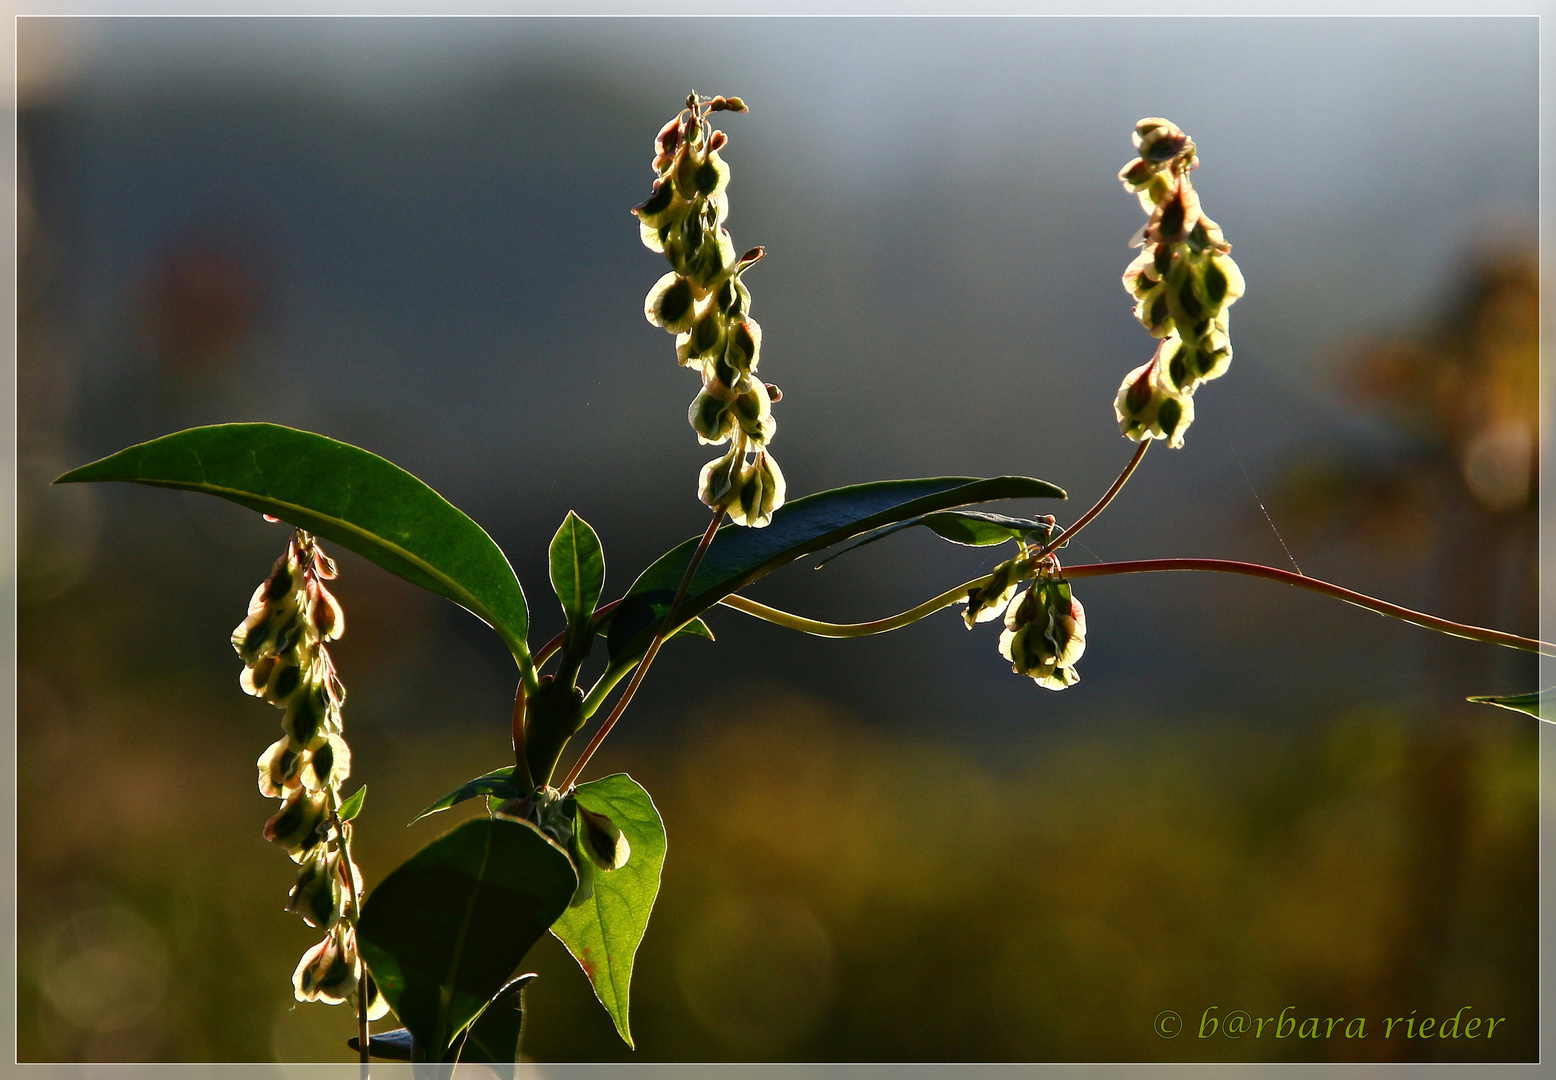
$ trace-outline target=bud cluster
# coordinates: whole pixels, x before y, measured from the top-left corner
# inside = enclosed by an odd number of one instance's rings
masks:
[[[245,665],[240,681],[244,691],[283,710],[281,737],[258,758],[258,788],[264,796],[281,800],[280,809],[265,823],[264,837],[284,849],[300,868],[285,909],[299,914],[309,925],[327,931],[326,938],[305,953],[293,976],[296,999],[340,1004],[356,992],[362,973],[352,923],[364,883],[349,853],[351,825],[339,818],[340,790],[350,771],[350,750],[343,737],[341,706],[346,695],[325,645],[343,634],[345,620],[339,603],[323,583],[336,576],[336,566],[306,531],[298,530],[250,601],[248,615],[232,634],[232,643]],[[370,1016],[382,1015],[388,1007],[369,982]]]
[[[685,109],[662,129],[655,140],[653,166],[657,174],[649,198],[631,211],[639,218],[643,244],[665,255],[672,269],[652,287],[644,303],[647,320],[676,335],[678,361],[702,374],[703,388],[688,410],[689,421],[702,444],[730,444],[728,452],[703,466],[698,493],[704,504],[726,510],[736,523],[764,527],[785,498],[785,479],[767,449],[776,427],[770,407],[782,394],[758,378],[762,328],[750,316],[750,295],[741,275],[764,254],[759,246],[738,257],[727,229],[729,168],[718,152],[728,141],[725,133],[711,128],[706,117],[718,111],[747,112],[740,98],[688,96]]]
[[[1220,227],[1204,214],[1188,174],[1198,166],[1195,144],[1183,131],[1163,118],[1141,119],[1132,137],[1140,155],[1121,170],[1119,177],[1126,189],[1137,194],[1149,218],[1136,243],[1144,248],[1126,270],[1122,283],[1136,301],[1135,316],[1161,342],[1151,360],[1127,375],[1115,400],[1115,412],[1123,434],[1137,442],[1159,438],[1178,448],[1194,416],[1193,395],[1198,386],[1225,373],[1232,357],[1227,308],[1244,293],[1244,282]]]
[[[1080,680],[1074,666],[1085,650],[1085,615],[1080,602],[1072,597],[1070,583],[1058,579],[1061,569],[1057,556],[1045,548],[1056,531],[1053,517],[1046,517],[1046,530],[1031,534],[1016,557],[996,565],[987,582],[969,592],[964,619],[968,627],[1003,616],[1005,628],[1000,638],[1000,652],[1012,663],[1014,672],[1032,677],[1039,685],[1058,691]],[[1022,582],[1033,579],[1033,584],[1017,597]]]

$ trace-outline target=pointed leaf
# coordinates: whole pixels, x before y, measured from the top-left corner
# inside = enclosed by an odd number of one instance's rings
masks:
[[[367,788],[364,784],[351,796],[342,803],[338,812],[341,822],[351,822],[360,812],[364,802]]]
[[[1471,696],[1466,700],[1477,703],[1483,703],[1525,713],[1546,722],[1556,723],[1556,692],[1556,688],[1516,695],[1498,696],[1494,695]]]
[[[927,526],[943,538],[963,546],[990,546],[1021,538],[1032,532],[1047,536],[1049,522],[984,512],[956,510],[928,514],[877,530],[821,560],[816,564],[816,570],[844,554],[882,539],[897,532],[920,525]]]
[[[553,586],[568,621],[569,628],[585,626],[585,633],[600,598],[604,583],[605,569],[602,549],[595,531],[571,510],[550,545],[550,575]]]
[[[482,795],[487,795],[503,800],[522,797],[529,794],[514,781],[515,766],[507,766],[471,780],[446,794],[421,811],[409,824],[413,824],[425,817],[447,809],[469,799]]]
[[[579,882],[569,856],[530,825],[505,819],[479,819],[465,823],[431,843],[390,874],[367,898],[358,928],[361,953],[385,998],[431,1060],[445,1060],[462,1032],[492,1000],[533,945],[567,908]]]
[[[672,636],[672,638],[689,637],[697,637],[715,641],[715,636],[711,629],[702,618],[697,617],[681,626]]]
[[[580,785],[574,793],[580,806],[609,817],[625,836],[631,847],[627,862],[617,870],[603,871],[587,857],[575,857],[581,883],[571,905],[552,927],[552,932],[565,944],[585,972],[624,1041],[633,1046],[629,1020],[630,984],[634,957],[643,936],[658,890],[666,846],[663,824],[649,794],[626,774],[616,774]]]
[[[453,600],[494,628],[523,666],[527,664],[528,614],[523,591],[503,552],[482,528],[420,480],[373,453],[323,436],[273,424],[241,423],[193,428],[131,447],[60,476],[55,482],[120,481],[210,493],[318,534],[365,557],[406,580]]]
[[[500,1077],[512,1077],[512,1065],[518,1061],[524,1021],[523,1004],[523,991],[538,975],[527,973],[514,979],[502,988],[472,1024],[463,1044],[459,1057],[461,1062],[477,1062],[509,1066],[507,1070],[495,1069]]]
[[[774,514],[770,525],[762,530],[727,524],[718,531],[689,587],[677,616],[681,621],[700,614],[723,598],[791,561],[863,533],[936,511],[995,500],[1036,497],[1065,498],[1064,491],[1043,481],[1023,477],[949,478],[885,481],[830,490],[791,501]],[[641,574],[612,615],[608,643],[612,663],[617,665],[637,659],[646,649],[665,614],[700,538],[688,540],[663,556]]]
[[[403,1027],[380,1033],[376,1032],[369,1035],[369,1051],[372,1056],[385,1060],[408,1062],[415,1060],[415,1052],[414,1039],[409,1030]],[[348,1047],[354,1052],[360,1053],[360,1042],[358,1036],[352,1036],[347,1041]]]

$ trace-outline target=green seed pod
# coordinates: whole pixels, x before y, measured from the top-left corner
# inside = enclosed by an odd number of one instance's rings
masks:
[[[342,914],[342,882],[338,871],[339,853],[329,851],[329,845],[321,844],[301,863],[296,881],[288,895],[287,911],[301,915],[310,926],[328,930],[334,926]]]
[[[285,798],[289,790],[298,787],[301,782],[300,776],[306,753],[293,747],[289,738],[284,736],[269,747],[258,759],[258,786],[262,795],[271,798]]]
[[[723,355],[725,344],[725,321],[720,312],[710,306],[677,340],[677,357],[682,366],[699,366],[703,360]]]
[[[576,809],[574,836],[577,842],[576,847],[599,869],[607,872],[619,869],[627,864],[631,850],[628,840],[621,830],[608,816],[588,810],[579,805]]]
[[[1134,143],[1143,160],[1161,165],[1180,155],[1193,152],[1194,144],[1183,131],[1169,121],[1158,117],[1150,117],[1137,123],[1133,137]]]
[[[1157,204],[1147,225],[1145,236],[1149,242],[1174,244],[1183,241],[1199,221],[1199,199],[1192,186],[1183,178],[1169,195]]]
[[[341,730],[338,709],[325,690],[320,673],[316,673],[288,702],[282,720],[282,729],[291,740],[294,748],[301,750],[315,750],[325,742],[330,732]]]
[[[1000,651],[1013,665],[1013,671],[1027,675],[1046,688],[1062,690],[1080,680],[1074,666],[1084,652],[1086,629],[1084,611],[1065,582],[1039,581],[1009,608],[1000,642]]]
[[[1119,174],[1119,178],[1126,189],[1133,193],[1137,193],[1145,188],[1156,174],[1160,168],[1159,164],[1137,158],[1126,164]]]
[[[715,303],[719,311],[730,321],[742,320],[750,310],[750,293],[738,276],[726,279],[720,286],[715,295]]]
[[[689,422],[695,431],[701,444],[718,444],[730,439],[736,424],[733,402],[719,399],[704,388],[693,401],[688,411]]]
[[[722,228],[716,228],[706,233],[697,257],[689,269],[687,276],[705,289],[710,288],[732,269],[735,262],[735,250],[729,233]]]
[[[771,414],[769,396],[764,384],[758,381],[749,380],[752,387],[750,391],[739,396],[733,404],[734,417],[749,440],[758,447],[764,445],[770,440],[776,429],[776,421]]]
[[[303,786],[311,791],[322,791],[327,788],[337,789],[350,776],[351,754],[348,744],[338,732],[331,731],[323,744],[307,754],[299,772],[299,778]]]
[[[733,439],[729,451],[720,457],[705,464],[699,475],[699,498],[706,505],[713,507],[725,505],[735,488],[736,483],[740,478],[740,470],[744,452],[743,439]]]
[[[754,319],[747,318],[737,321],[732,321],[728,328],[726,340],[725,361],[732,367],[740,371],[750,373],[756,371],[760,362],[761,328]]]
[[[1159,287],[1147,293],[1137,304],[1135,310],[1135,317],[1155,337],[1164,337],[1171,333],[1175,327],[1165,287]]]
[[[298,788],[288,791],[281,809],[265,823],[263,835],[265,839],[280,846],[298,861],[310,850],[321,842],[328,827],[328,809],[325,797],[321,794],[311,793]]]
[[[676,192],[673,184],[666,177],[655,180],[650,197],[631,210],[638,217],[644,228],[656,233],[659,228],[669,222],[678,222],[691,210],[691,204]]]
[[[739,475],[737,496],[725,507],[734,523],[754,528],[762,528],[770,523],[772,515],[785,501],[786,483],[781,471],[770,455],[764,450],[758,453],[753,463],[742,468]]]
[[[293,976],[294,994],[297,1001],[321,1001],[327,1004],[340,1004],[346,1001],[356,989],[358,978],[358,962],[344,924],[338,924],[327,937],[304,954]]]
[[[748,374],[733,367],[728,362],[724,354],[705,362],[703,370],[705,390],[722,399],[733,400],[752,391],[755,380]]]
[[[964,616],[964,621],[970,630],[976,623],[993,620],[1003,613],[1021,582],[1021,570],[1018,559],[1011,559],[998,564],[991,573],[991,580],[981,587],[970,591]]]
[[[345,624],[343,611],[337,599],[325,587],[321,582],[314,580],[308,590],[308,618],[318,639],[325,642],[336,640],[344,634]]]
[[[645,301],[645,315],[650,323],[674,333],[679,333],[688,329],[695,315],[695,298],[691,284],[679,274],[672,271],[661,277],[650,291]]]
[[[1115,413],[1123,435],[1138,442],[1153,438],[1164,438],[1172,448],[1182,447],[1184,433],[1193,420],[1194,412],[1192,395],[1178,393],[1167,381],[1162,372],[1165,365],[1160,347],[1155,359],[1127,374],[1115,400]]]

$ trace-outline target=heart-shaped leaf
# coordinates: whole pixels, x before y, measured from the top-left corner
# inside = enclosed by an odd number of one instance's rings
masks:
[[[1473,696],[1466,699],[1472,702],[1483,703],[1525,713],[1541,720],[1556,723],[1556,688],[1516,695],[1498,696],[1494,695]]]
[[[530,793],[514,781],[515,766],[507,766],[468,781],[435,801],[413,818],[410,824],[472,798],[483,795],[489,795],[501,800],[520,798]]]
[[[62,475],[54,482],[120,481],[210,493],[318,534],[365,557],[406,580],[453,600],[494,628],[522,666],[527,667],[528,612],[523,591],[504,553],[483,529],[418,478],[373,453],[323,436],[273,424],[236,423],[193,428],[137,445]]]
[[[663,823],[648,793],[626,774],[616,774],[579,785],[574,795],[582,808],[607,816],[628,840],[631,849],[625,864],[614,870],[603,870],[585,854],[575,853],[580,885],[572,903],[551,928],[578,961],[624,1041],[633,1046],[629,1020],[630,984],[634,957],[643,936],[658,891],[666,847]]]
[[[594,530],[574,513],[570,511],[555,536],[549,548],[551,582],[568,622],[569,634],[587,642],[593,613],[598,605],[604,582],[605,568],[602,547]]]
[[[1040,480],[1022,477],[948,478],[884,481],[824,491],[789,502],[773,515],[771,524],[762,530],[727,524],[717,532],[689,586],[676,618],[681,622],[701,613],[723,598],[793,560],[871,530],[944,509],[1004,499],[1035,497],[1065,498],[1063,490]],[[686,541],[663,556],[642,573],[613,613],[607,641],[613,666],[629,663],[642,655],[663,618],[700,538]]]
[[[357,929],[362,956],[384,996],[430,1060],[446,1060],[455,1049],[459,1036],[493,999],[534,944],[566,909],[579,884],[570,856],[530,825],[506,819],[480,819],[467,822],[429,844],[388,876],[367,898]]]

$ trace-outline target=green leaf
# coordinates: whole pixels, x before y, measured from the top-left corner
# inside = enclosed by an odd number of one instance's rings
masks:
[[[551,928],[580,964],[623,1040],[633,1047],[629,1021],[630,984],[634,957],[643,936],[658,891],[666,847],[664,826],[649,794],[626,774],[616,774],[577,786],[575,797],[583,808],[609,816],[631,845],[627,863],[618,869],[604,872],[586,856],[575,857],[581,883],[571,905]]]
[[[522,797],[530,793],[514,782],[515,766],[507,766],[466,782],[435,801],[418,814],[409,824],[413,824],[426,817],[478,796],[487,795],[503,800]]]
[[[554,590],[566,615],[570,632],[577,634],[580,627],[586,642],[590,621],[599,601],[605,577],[604,557],[598,537],[592,528],[574,513],[570,511],[550,544],[550,575]]]
[[[193,428],[137,445],[62,475],[55,482],[121,481],[209,493],[278,518],[346,547],[410,582],[453,600],[496,629],[522,667],[528,667],[528,614],[523,590],[503,552],[482,528],[420,480],[375,454],[323,436],[273,424],[238,423]]]
[[[348,822],[354,819],[360,812],[364,802],[367,788],[365,784],[342,803],[338,812],[341,822]]]
[[[875,531],[823,559],[815,566],[816,570],[842,555],[908,528],[924,525],[948,541],[964,546],[992,546],[1014,539],[1020,539],[1035,531],[1045,538],[1049,530],[1049,522],[976,511],[943,511],[907,520]]]
[[[472,1023],[459,1055],[460,1062],[478,1062],[509,1066],[506,1070],[494,1069],[500,1077],[511,1078],[514,1072],[512,1065],[518,1061],[524,1023],[523,990],[538,976],[532,972],[516,978],[503,987]]]
[[[672,638],[689,637],[695,637],[704,638],[711,641],[716,639],[713,632],[702,618],[697,617],[681,626],[672,636]]]
[[[402,1027],[385,1032],[372,1032],[369,1036],[369,1051],[372,1056],[385,1060],[408,1062],[416,1060],[416,1053],[413,1037],[408,1029]],[[348,1047],[354,1052],[360,1053],[360,1042],[358,1036],[352,1036],[347,1041]]]
[[[1493,695],[1472,696],[1466,699],[1471,702],[1487,704],[1522,712],[1544,721],[1556,723],[1556,708],[1552,708],[1556,700],[1556,687],[1546,690],[1515,695],[1499,696]]]
[[[1064,491],[1043,481],[1023,477],[973,478],[951,477],[875,482],[821,492],[789,502],[773,515],[771,524],[762,530],[728,524],[719,530],[691,582],[677,617],[684,620],[702,613],[723,598],[789,562],[866,532],[944,509],[1004,499],[1036,497],[1066,498]],[[608,642],[612,665],[626,664],[642,656],[664,616],[700,538],[683,542],[644,571],[612,614]]]
[[[566,909],[579,884],[570,857],[531,825],[504,819],[480,819],[467,822],[429,844],[388,876],[368,895],[358,927],[361,954],[384,996],[430,1060],[445,1060],[462,1032],[492,1000],[533,945]]]

